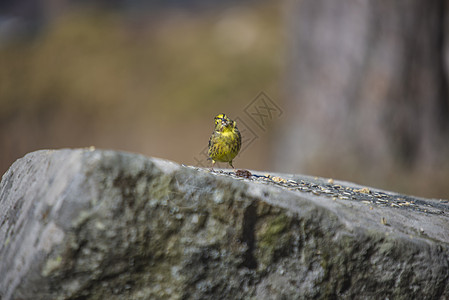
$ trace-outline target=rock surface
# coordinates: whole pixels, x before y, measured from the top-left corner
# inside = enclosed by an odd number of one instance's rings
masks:
[[[256,172],[252,178],[238,178],[234,175],[183,166],[168,161],[122,152],[80,149],[33,152],[20,159],[4,174],[0,186],[0,299],[299,299],[357,298],[372,299],[443,299],[449,297],[449,208],[447,201],[415,198],[376,190],[347,183],[285,174],[266,176]]]

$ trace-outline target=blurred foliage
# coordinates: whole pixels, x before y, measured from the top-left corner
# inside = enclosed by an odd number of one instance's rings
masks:
[[[202,113],[200,109],[211,102],[236,101],[241,97],[250,97],[262,87],[272,87],[277,75],[277,63],[279,59],[275,52],[279,45],[271,9],[260,13],[244,8],[235,8],[224,12],[199,16],[187,13],[167,12],[164,18],[150,18],[137,25],[122,15],[105,12],[79,11],[66,16],[50,26],[33,41],[13,44],[2,49],[1,87],[0,92],[2,117],[22,108],[32,111],[55,105],[99,113],[109,113],[112,107],[121,107],[124,101],[139,105],[132,110],[138,113],[154,110],[167,114]]]

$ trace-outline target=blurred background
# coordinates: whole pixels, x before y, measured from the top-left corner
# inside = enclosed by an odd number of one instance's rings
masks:
[[[0,174],[4,173],[14,161],[29,152],[40,149],[94,146],[98,148],[123,150],[167,159],[186,164],[210,167],[205,151],[213,126],[213,116],[224,112],[237,121],[244,138],[243,150],[234,161],[236,168],[298,173],[335,178],[424,197],[449,198],[449,163],[448,32],[446,1],[397,0],[387,1],[342,0],[226,1],[185,0],[155,1],[131,0],[97,1],[51,0],[0,0]]]

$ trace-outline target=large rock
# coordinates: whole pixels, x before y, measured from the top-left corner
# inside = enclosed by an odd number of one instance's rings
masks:
[[[361,187],[345,183],[294,175],[258,176],[239,178],[233,175],[183,166],[167,161],[125,152],[80,150],[36,151],[17,161],[3,177],[0,186],[0,299],[288,299],[307,298],[436,299],[449,297],[448,243],[449,239],[448,201],[420,199]]]

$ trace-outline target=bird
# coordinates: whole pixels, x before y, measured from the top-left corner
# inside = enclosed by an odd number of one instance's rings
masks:
[[[237,123],[229,118],[229,117],[222,113],[217,115],[214,119],[215,123],[215,127],[209,140],[208,149],[208,154],[211,161],[212,159],[212,169],[216,162],[228,162],[231,167],[235,170],[232,162],[239,152],[241,148],[242,140],[240,132],[237,127]]]

